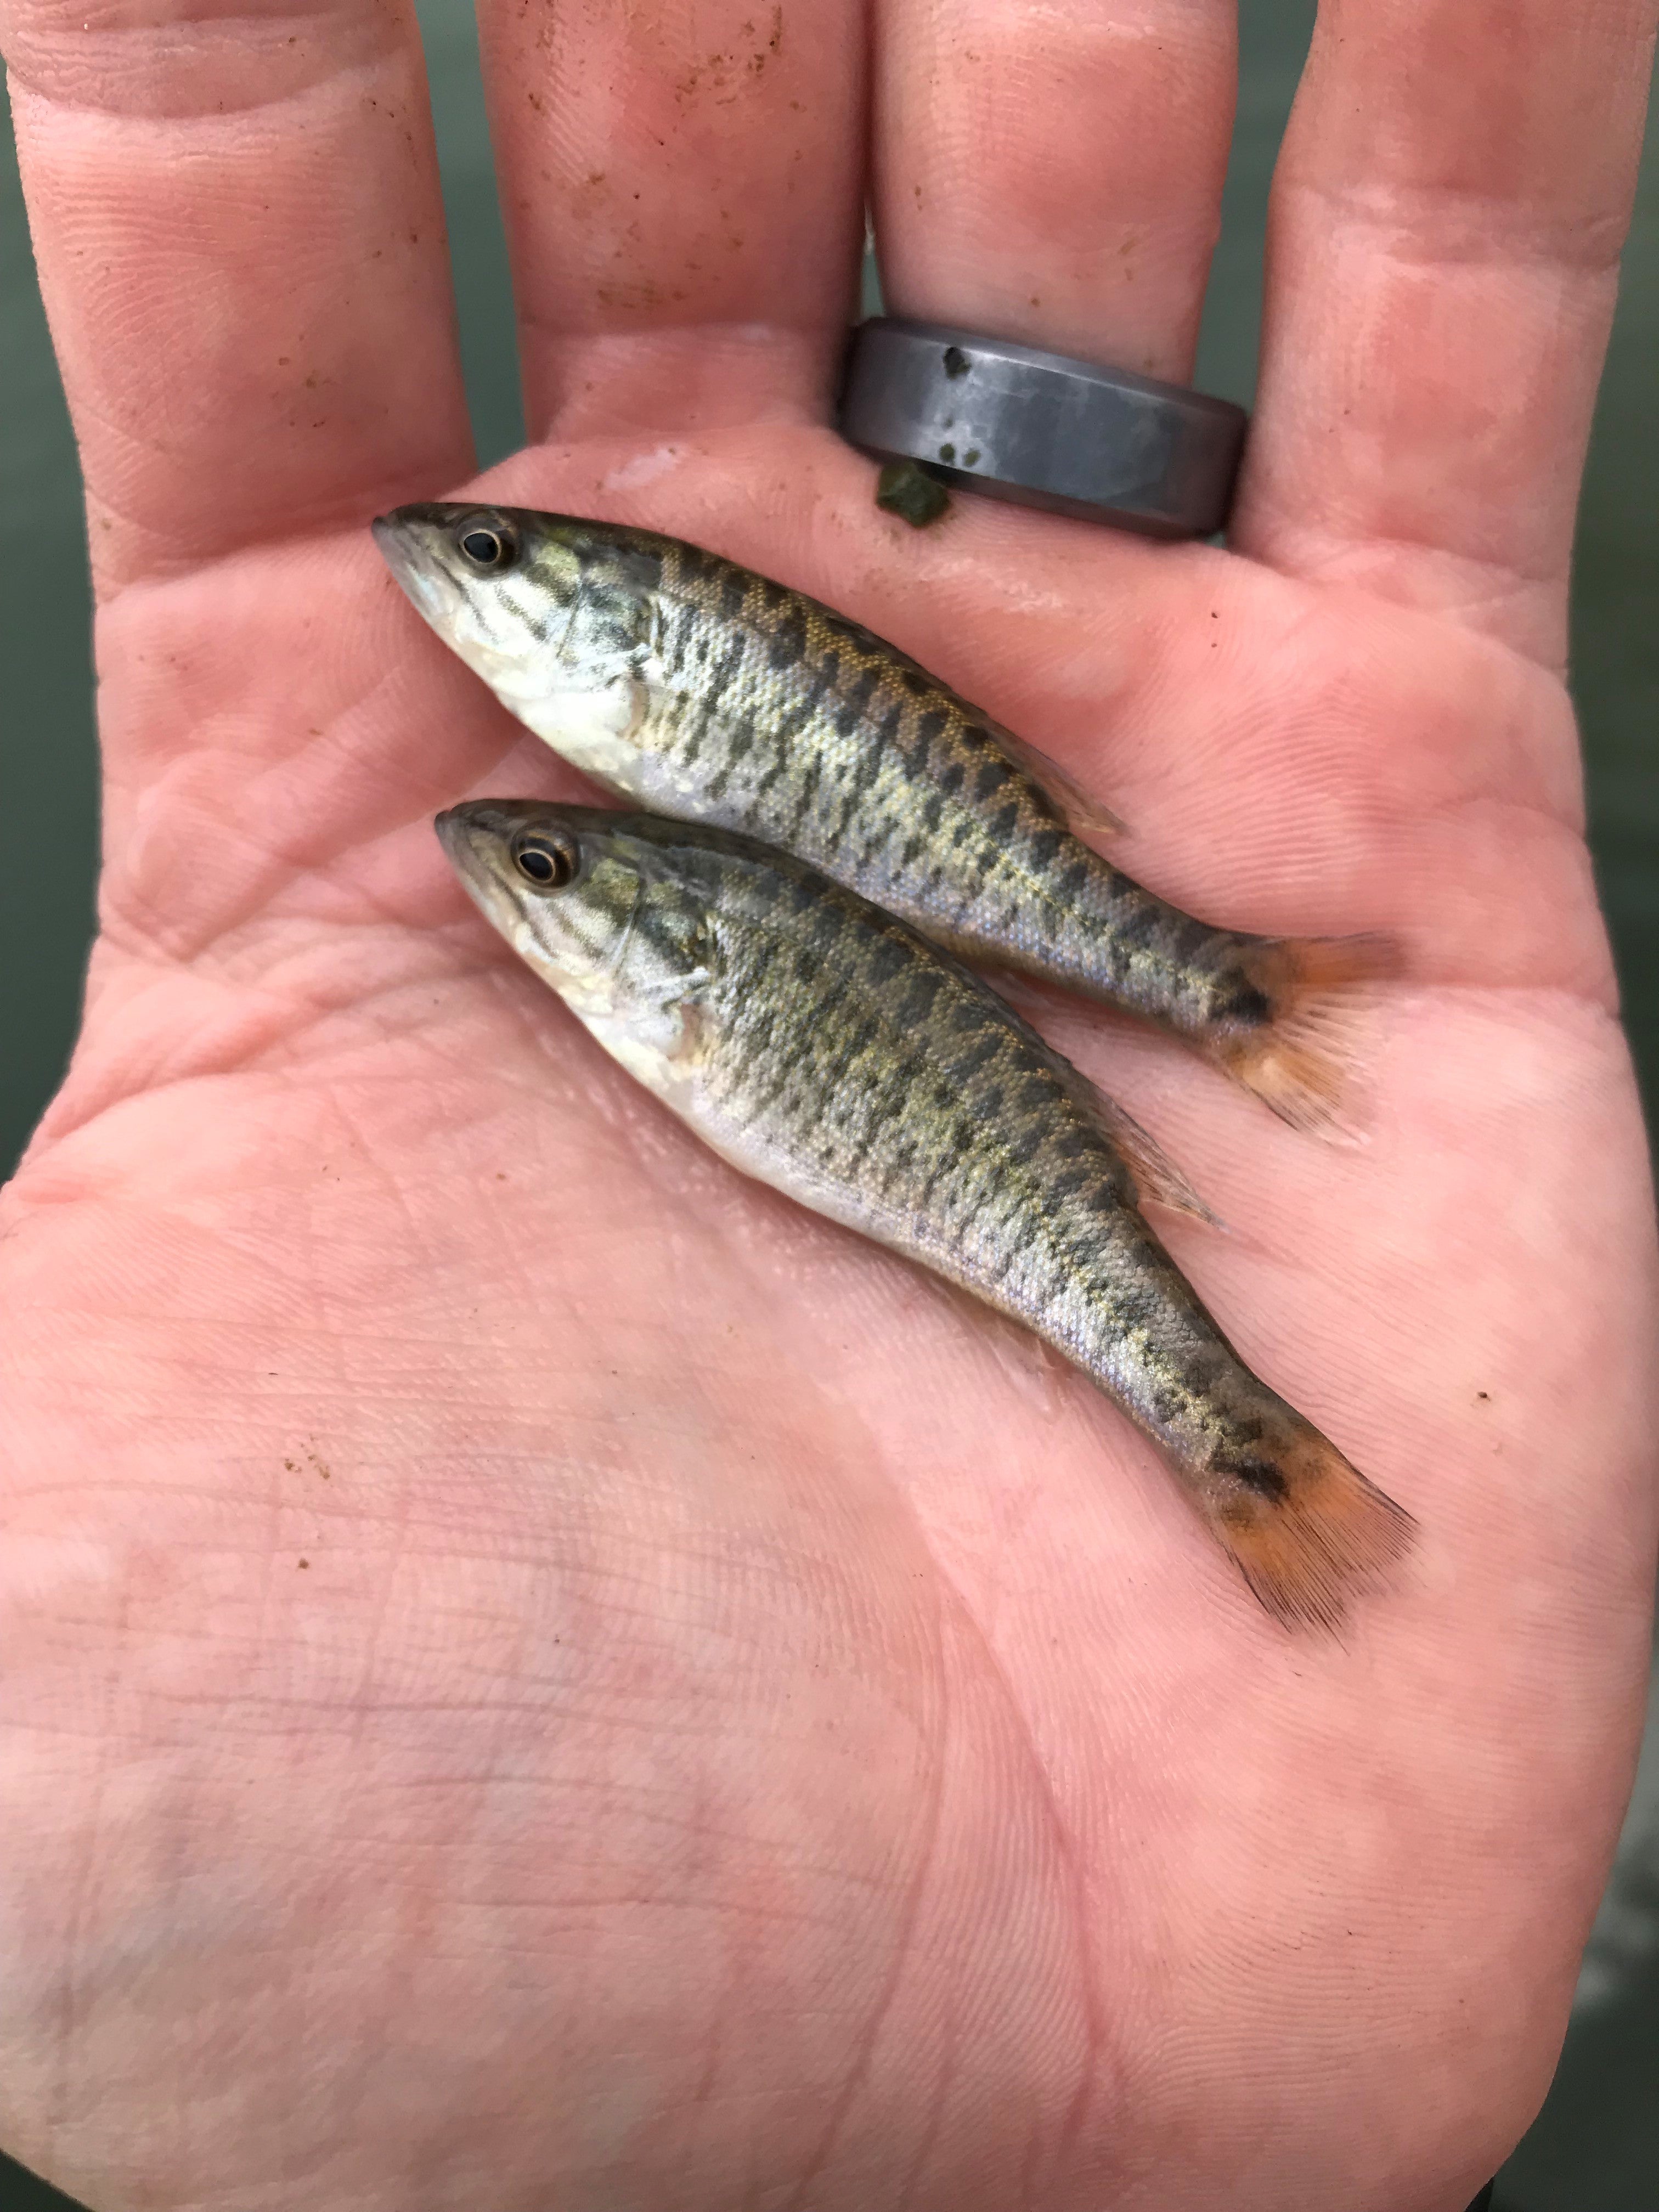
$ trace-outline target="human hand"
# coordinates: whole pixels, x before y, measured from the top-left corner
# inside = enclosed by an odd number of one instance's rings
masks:
[[[1188,373],[1231,106],[1227,7],[884,9],[867,62],[852,6],[624,10],[488,1],[483,37],[537,443],[486,479],[492,497],[647,522],[804,587],[895,640],[1094,787],[1134,826],[1123,865],[1206,918],[1260,931],[1396,931],[1412,969],[1376,1027],[1370,1144],[1337,1152],[1297,1136],[1170,1046],[1080,1010],[1054,1032],[1166,1145],[1237,1233],[1169,1240],[1250,1362],[1422,1524],[1413,1568],[1336,1645],[1288,1638],[1250,1605],[1146,1446],[1094,1397],[883,1255],[732,1176],[632,1088],[465,905],[428,817],[465,793],[576,790],[416,624],[362,527],[378,507],[455,491],[470,464],[419,58],[406,10],[339,0],[312,16],[7,0],[0,11],[42,271],[88,480],[107,787],[101,936],[71,1073],[3,1205],[4,1830],[0,2130],[16,2153],[100,2207],[623,2206],[1459,2212],[1541,2096],[1626,1786],[1649,1645],[1654,1250],[1644,1150],[1582,835],[1576,738],[1561,677],[1569,531],[1635,161],[1654,9],[1343,0],[1328,8],[1277,185],[1265,375],[1232,552],[1162,546],[969,499],[921,537],[874,509],[872,469],[826,427],[860,236],[866,71],[883,264],[891,306],[1178,378]]]

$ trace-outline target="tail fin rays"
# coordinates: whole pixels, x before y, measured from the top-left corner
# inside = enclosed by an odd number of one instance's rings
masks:
[[[1255,1029],[1229,1035],[1217,1045],[1215,1057],[1225,1070],[1293,1127],[1337,1139],[1355,1137],[1358,1124],[1351,1111],[1352,1078],[1360,1057],[1371,986],[1401,973],[1401,948],[1388,936],[1363,935],[1346,938],[1271,940],[1250,957],[1253,978],[1270,1002],[1271,1019]]]
[[[1262,1606],[1286,1627],[1338,1631],[1352,1597],[1386,1584],[1413,1547],[1417,1525],[1411,1516],[1359,1474],[1318,1431],[1300,1422],[1274,1460],[1285,1487],[1277,1498],[1243,1486],[1212,1516],[1217,1534]]]

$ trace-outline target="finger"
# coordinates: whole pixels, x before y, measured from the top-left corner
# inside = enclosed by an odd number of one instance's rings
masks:
[[[770,413],[827,415],[843,333],[852,309],[861,233],[863,40],[859,0],[817,0],[786,8],[769,0],[712,0],[697,7],[526,10],[520,0],[479,0],[481,41],[518,309],[527,424],[566,438],[598,428],[745,423]]]
[[[165,0],[105,0],[88,21],[85,0],[0,0],[15,123],[45,296],[81,447],[98,581],[105,592],[135,576],[199,562],[249,540],[362,511],[416,483],[448,483],[469,465],[471,450],[456,356],[443,228],[418,40],[406,0],[327,0],[319,11],[298,16],[266,0],[234,0],[226,11],[190,16]]]
[[[1270,283],[1258,415],[1234,542],[1288,571],[1355,579],[1400,599],[1449,610],[1549,661],[1564,656],[1566,575],[1578,484],[1633,191],[1656,12],[1653,0],[1611,0],[1592,8],[1522,0],[1498,11],[1462,0],[1326,0],[1274,182],[1269,240]]]
[[[873,174],[877,237],[884,296],[893,313],[960,325],[1176,380],[1189,375],[1219,215],[1237,86],[1234,0],[882,0],[878,13]]]

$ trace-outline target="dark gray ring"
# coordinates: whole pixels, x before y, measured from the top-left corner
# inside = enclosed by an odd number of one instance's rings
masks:
[[[942,325],[874,317],[853,332],[842,385],[839,426],[848,441],[882,458],[915,460],[950,485],[1170,539],[1209,536],[1223,528],[1230,509],[1249,417],[1238,405],[1182,386]]]

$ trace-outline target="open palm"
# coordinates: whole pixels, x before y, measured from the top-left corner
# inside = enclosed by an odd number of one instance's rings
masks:
[[[0,2130],[17,2153],[105,2208],[738,2207],[1450,2212],[1486,2178],[1542,2094],[1628,1778],[1650,1589],[1652,1239],[1642,1137],[1582,835],[1575,729],[1560,675],[1570,523],[1639,132],[1652,0],[1573,11],[1547,0],[1332,0],[1280,168],[1261,404],[1231,553],[1163,547],[969,499],[923,537],[874,508],[872,470],[827,428],[836,351],[860,243],[867,82],[882,264],[894,307],[1184,376],[1215,222],[1233,70],[1227,0],[885,2],[867,55],[854,0],[623,9],[487,0],[482,19],[537,443],[488,478],[494,497],[649,523],[800,586],[895,640],[1097,789],[1133,826],[1123,865],[1206,918],[1264,932],[1396,931],[1410,965],[1373,1024],[1368,1146],[1322,1148],[1162,1042],[1081,1010],[1054,1034],[1163,1139],[1234,1233],[1176,1225],[1170,1241],[1249,1360],[1422,1523],[1411,1570],[1336,1645],[1288,1637],[1251,1605],[1145,1444],[1088,1389],[887,1257],[732,1175],[629,1084],[464,903],[428,821],[464,794],[577,789],[415,621],[362,527],[377,506],[453,493],[470,465],[419,55],[405,7],[337,0],[313,14],[7,0],[2,11],[40,262],[89,484],[107,784],[102,930],[75,1064],[0,1213],[5,1543]]]

